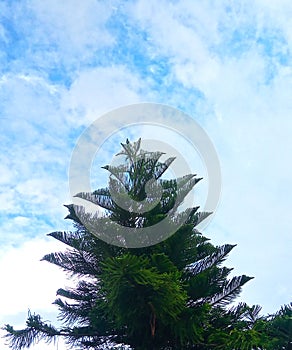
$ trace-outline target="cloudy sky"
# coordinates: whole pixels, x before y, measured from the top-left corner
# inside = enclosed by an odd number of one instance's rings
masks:
[[[263,313],[272,313],[282,305],[291,301],[291,235],[292,223],[291,206],[292,103],[292,3],[288,0],[157,1],[145,0],[136,1],[54,0],[0,0],[0,206],[0,269],[1,273],[0,322],[23,328],[28,309],[43,314],[45,318],[54,321],[56,317],[56,309],[51,303],[58,288],[71,283],[57,268],[39,260],[44,254],[62,249],[62,245],[47,238],[46,234],[52,231],[71,228],[63,219],[67,210],[61,205],[71,202],[68,181],[68,171],[73,149],[81,133],[101,115],[120,106],[141,102],[162,103],[180,109],[196,120],[209,136],[217,150],[222,172],[222,189],[220,203],[211,223],[203,231],[216,244],[237,243],[226,263],[237,274],[245,274],[256,277],[244,287],[241,299],[249,303],[263,305]],[[108,147],[100,155],[101,164],[105,165],[120,148],[112,141],[112,149]],[[125,128],[122,137],[135,134],[139,138],[138,131]],[[9,348],[0,340],[1,349]],[[45,349],[42,344],[32,349]],[[49,349],[58,349],[57,345],[51,345]],[[59,349],[66,349],[60,342]]]

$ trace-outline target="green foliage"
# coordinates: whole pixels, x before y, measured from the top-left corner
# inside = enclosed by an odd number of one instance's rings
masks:
[[[291,349],[291,306],[285,306],[277,314],[267,317],[259,317],[259,306],[248,307],[244,302],[231,308],[229,306],[239,294],[243,285],[252,278],[244,275],[229,277],[231,269],[221,265],[235,246],[228,244],[216,247],[195,228],[210,213],[198,212],[198,206],[182,212],[178,210],[186,196],[201,179],[190,173],[179,179],[165,180],[161,177],[175,158],[170,158],[160,163],[161,152],[148,152],[140,149],[140,140],[131,144],[128,139],[119,155],[124,157],[124,164],[104,167],[110,174],[109,187],[96,190],[92,193],[78,193],[78,197],[94,203],[105,209],[105,215],[97,220],[105,230],[103,234],[118,234],[107,229],[114,222],[122,226],[138,228],[151,226],[159,222],[171,213],[171,220],[180,220],[184,214],[185,223],[171,236],[154,245],[148,245],[143,248],[127,248],[123,242],[118,246],[108,244],[94,235],[83,225],[78,208],[73,205],[66,205],[70,214],[65,218],[73,221],[75,230],[71,232],[56,231],[48,235],[67,245],[67,251],[47,254],[42,259],[61,268],[70,276],[78,276],[78,284],[73,288],[59,288],[55,302],[59,310],[59,318],[63,323],[63,327],[59,329],[42,321],[41,316],[29,314],[26,328],[18,331],[9,325],[4,326],[11,349],[20,350],[42,339],[48,342],[62,336],[67,343],[79,349],[113,349],[130,347],[135,350],[164,349],[197,349],[201,350],[220,349],[234,350],[267,349]],[[135,211],[129,211],[120,206],[111,196],[112,189],[123,202],[136,207]],[[150,211],[142,212],[138,207],[146,199],[151,206]]]

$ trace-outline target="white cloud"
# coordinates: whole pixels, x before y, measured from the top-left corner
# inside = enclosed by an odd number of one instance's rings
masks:
[[[1,293],[0,308],[1,312],[0,321],[1,325],[9,323],[13,325],[16,329],[21,329],[25,327],[25,322],[28,309],[33,313],[39,313],[44,319],[56,324],[57,307],[51,303],[56,299],[56,293],[57,289],[66,287],[74,284],[73,280],[66,279],[64,272],[57,267],[46,262],[40,260],[44,255],[52,252],[64,250],[64,245],[51,239],[46,239],[36,238],[25,243],[20,246],[8,249],[0,256],[1,286]],[[52,349],[63,350],[68,348],[64,343],[62,339],[58,339],[57,343],[48,345],[42,342],[37,345],[32,346],[33,350]],[[28,223],[28,218],[16,217],[13,222],[26,226]],[[4,339],[0,339],[1,348],[6,348]],[[6,334],[1,330],[1,335]]]
[[[7,211],[6,212],[11,214],[15,213],[15,211],[19,210],[20,206],[17,202],[16,196],[15,195],[15,191],[9,187],[1,187],[0,198],[0,210],[3,212]]]
[[[9,22],[13,30],[8,33],[9,40],[8,44],[13,48],[13,59],[10,63],[14,70],[28,72],[31,68],[40,71],[57,69],[59,74],[70,71],[72,66],[78,65],[82,62],[87,62],[94,57],[99,49],[113,44],[114,40],[106,28],[107,21],[110,16],[113,9],[111,3],[103,3],[92,0],[78,1],[52,1],[48,4],[38,0],[27,0],[27,1],[12,3],[7,7],[5,17]],[[22,66],[25,60],[27,66]],[[19,45],[15,45],[15,39]]]
[[[55,299],[57,289],[70,283],[65,281],[63,272],[55,266],[51,265],[46,262],[39,261],[44,255],[53,251],[64,250],[64,245],[52,241],[48,239],[42,239],[38,238],[23,244],[17,248],[13,248],[6,252],[0,259],[2,287],[1,288],[1,299],[0,303],[1,315],[1,323],[5,322],[5,316],[10,315],[15,315],[20,312],[25,312],[29,309],[36,312],[40,311],[52,312],[57,309],[51,304]]]
[[[199,34],[194,28],[201,28],[200,22],[197,22],[195,17],[181,5],[162,1],[158,3],[154,1],[140,1],[128,7],[133,16],[138,22],[150,35],[149,39],[156,44],[156,54],[158,53],[168,56],[171,62],[194,60],[201,63],[205,58],[207,53],[205,44]]]
[[[63,221],[66,211],[62,204],[69,202],[69,194],[66,175],[67,168],[70,160],[70,145],[71,141],[68,135],[71,130],[68,126],[59,105],[59,97],[62,91],[62,87],[51,84],[45,79],[35,74],[28,75],[14,74],[10,73],[3,76],[0,82],[1,101],[0,105],[2,116],[0,121],[1,125],[0,145],[1,149],[1,175],[0,198],[1,221],[0,226],[0,239],[3,250],[19,245],[27,240],[47,233],[58,227],[67,228],[68,224]]]
[[[220,74],[221,69],[233,62],[237,65],[237,59],[247,54],[251,56],[260,55],[263,50],[271,50],[271,57],[266,57],[269,61],[261,62],[262,57],[247,63],[261,70],[273,64],[277,65],[281,55],[289,54],[289,38],[290,29],[287,21],[291,7],[286,1],[284,6],[265,6],[261,1],[257,3],[235,2],[226,1],[214,4],[213,2],[196,3],[189,1],[177,3],[145,1],[141,0],[128,7],[133,18],[146,32],[149,36],[149,40],[155,44],[155,54],[159,54],[158,59],[165,58],[173,67],[173,72],[176,79],[188,87],[198,87],[204,94],[207,87],[212,89],[212,84],[218,80],[225,83],[225,76]],[[247,67],[238,67],[242,75]],[[263,67],[256,67],[257,63],[263,64]],[[273,12],[273,7],[277,7],[277,11]]]
[[[65,273],[56,266],[40,260],[45,254],[58,251],[64,251],[65,245],[52,239],[41,238],[37,238],[24,243],[17,247],[11,247],[3,252],[0,257],[1,285],[1,290],[0,311],[1,309],[0,321],[1,327],[5,324],[12,324],[16,330],[24,328],[28,310],[32,312],[39,313],[42,317],[57,326],[57,307],[51,303],[56,299],[56,291],[67,286],[71,287],[75,284],[74,280],[65,278]],[[68,348],[62,339],[58,339],[57,343],[48,345],[42,342],[37,345],[32,346],[33,350],[51,349],[63,350]],[[27,218],[19,217],[14,218],[14,224],[26,225],[29,223]],[[3,338],[0,338],[0,344],[2,349],[8,349]],[[4,331],[1,330],[0,335],[5,335]]]
[[[56,194],[55,183],[52,179],[46,178],[48,179],[32,178],[34,179],[29,179],[16,186],[16,190],[21,196],[25,196],[27,201],[37,204],[44,203],[49,203],[54,200],[55,194]]]
[[[50,127],[54,126],[58,130],[63,132],[63,128],[60,130],[62,123],[58,109],[58,99],[63,90],[62,86],[58,86],[53,84],[43,77],[37,72],[30,74],[15,74],[9,73],[2,75],[0,82],[0,90],[2,98],[0,106],[2,110],[2,118],[5,118],[9,120],[9,124],[4,125],[5,121],[3,119],[3,126],[16,128],[18,123],[20,123],[24,120],[29,122],[31,125],[21,124],[21,126],[30,127],[31,134],[29,136],[34,137],[36,136],[33,129],[34,125]],[[54,124],[58,122],[58,125]]]
[[[0,179],[0,185],[9,184],[11,182],[15,175],[14,171],[7,166],[6,164],[1,164],[0,167],[1,178]]]
[[[57,44],[59,52],[66,51],[76,53],[80,53],[85,55],[89,52],[85,49],[95,49],[101,46],[111,44],[114,40],[105,29],[105,25],[112,11],[110,4],[90,0],[86,0],[81,2],[76,0],[72,1],[67,0],[62,2],[55,0],[51,1],[49,6],[42,1],[36,0],[27,1],[27,9],[31,11],[31,15],[35,16],[40,26],[35,32],[38,36],[37,40],[43,44],[47,42]]]
[[[63,95],[62,107],[68,110],[69,119],[72,125],[83,125],[93,121],[105,113],[120,106],[139,102],[143,101],[142,90],[146,88],[142,80],[123,66],[109,66],[107,67],[100,67],[84,70],[80,73],[71,86],[68,92]]]

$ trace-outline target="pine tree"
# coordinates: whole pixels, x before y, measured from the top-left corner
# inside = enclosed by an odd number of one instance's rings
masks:
[[[59,317],[64,327],[57,328],[43,321],[39,315],[29,313],[26,329],[16,331],[11,325],[5,325],[11,349],[20,350],[42,339],[48,342],[62,336],[68,344],[80,349],[120,349],[129,347],[136,350],[165,349],[251,349],[260,347],[265,335],[263,329],[258,330],[252,341],[249,332],[256,331],[246,315],[256,313],[256,307],[250,308],[245,304],[240,304],[236,307],[227,308],[241,292],[241,287],[252,278],[244,275],[229,278],[231,269],[221,265],[235,245],[227,244],[216,247],[195,228],[209,214],[198,211],[198,207],[180,211],[179,206],[200,179],[191,174],[178,179],[167,180],[161,178],[175,158],[160,162],[162,152],[148,152],[141,149],[139,141],[131,143],[127,140],[119,154],[124,156],[124,163],[118,166],[104,166],[110,173],[109,186],[90,193],[80,193],[76,195],[105,209],[102,217],[92,216],[76,205],[66,205],[70,214],[65,218],[73,220],[74,232],[53,232],[48,235],[68,245],[67,251],[44,255],[43,260],[58,266],[70,275],[77,276],[79,281],[75,288],[60,288],[57,292],[58,297],[54,303],[59,307]],[[140,229],[150,227],[168,218],[177,229],[165,238],[165,232],[161,232],[161,237],[149,234],[136,237]],[[131,229],[126,236],[120,235],[119,225]],[[152,209],[144,212],[141,208],[141,203],[149,205]],[[111,193],[117,194],[115,202]]]

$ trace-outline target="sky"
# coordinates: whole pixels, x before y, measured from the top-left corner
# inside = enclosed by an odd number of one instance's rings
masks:
[[[55,267],[40,261],[44,254],[64,249],[62,245],[45,235],[51,231],[71,229],[70,223],[63,220],[67,210],[63,205],[71,202],[68,175],[72,152],[81,133],[100,116],[121,106],[143,102],[162,103],[178,109],[189,115],[205,130],[216,149],[221,166],[222,182],[220,202],[212,220],[203,232],[215,244],[238,244],[224,264],[234,268],[234,275],[245,274],[256,277],[246,285],[238,301],[261,305],[265,314],[275,312],[282,305],[291,301],[291,281],[292,175],[292,98],[292,2],[288,0],[157,1],[33,0],[0,0],[0,275],[1,281],[0,304],[0,325],[9,323],[19,328],[24,326],[28,309],[43,314],[44,318],[52,321],[56,319],[57,311],[53,304],[57,288],[74,283]],[[112,142],[98,154],[98,164],[106,165],[119,150],[119,143]],[[125,128],[115,140],[124,141],[127,136],[139,137],[139,130]],[[33,350],[48,349],[66,350],[65,344],[60,343],[48,347],[42,344],[34,346]],[[106,176],[98,173],[99,182],[106,181]],[[198,172],[205,172],[198,161]],[[176,147],[176,140],[172,139],[171,146]],[[1,340],[1,349],[8,349]],[[162,133],[152,134],[159,139]]]

